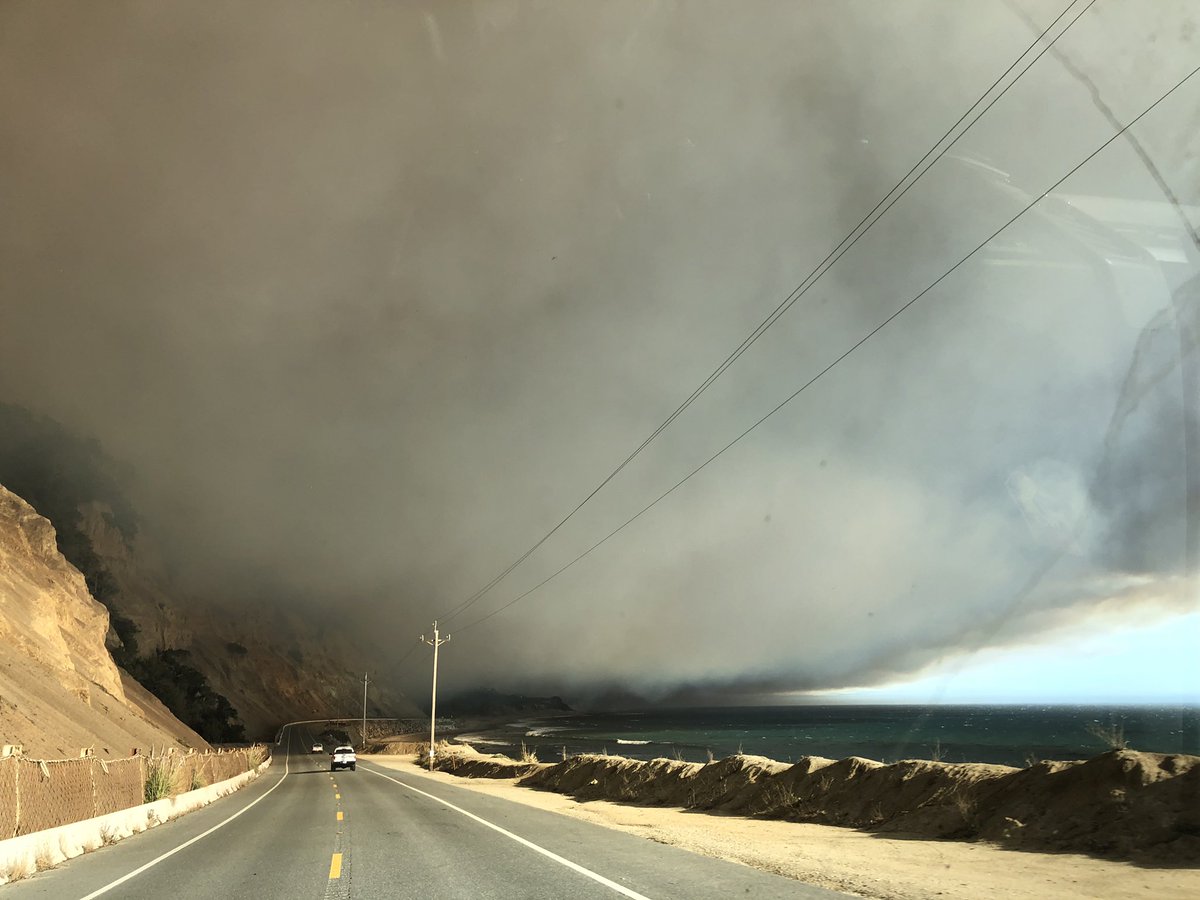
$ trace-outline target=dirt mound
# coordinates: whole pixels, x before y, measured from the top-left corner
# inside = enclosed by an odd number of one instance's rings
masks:
[[[532,771],[520,784],[568,794],[580,800],[606,800],[673,806],[941,838],[990,840],[1015,849],[1080,852],[1111,858],[1184,865],[1200,863],[1200,757],[1119,750],[1078,763],[1046,762],[1024,769],[993,765],[910,760],[888,765],[856,757],[837,761],[810,757],[790,766],[758,757],[736,756],[706,765],[665,759],[646,761],[592,755],[576,757]]]
[[[740,811],[747,797],[762,780],[787,769],[786,765],[760,757],[734,756],[707,765],[664,758],[642,761],[604,755],[581,755],[530,774],[522,783],[568,793],[580,800],[607,800],[683,806],[693,808]]]
[[[481,754],[468,744],[460,743],[447,748],[440,749],[435,764],[436,769],[465,777],[482,778],[500,778],[507,779],[524,777],[542,768],[547,764],[535,762],[521,762],[502,755]],[[429,744],[427,742],[418,746],[416,753],[418,764],[427,763]]]
[[[1121,749],[1077,764],[1041,764],[1022,770],[998,783],[994,792],[982,797],[970,819],[978,835],[1019,848],[1084,852],[1116,858],[1144,857],[1165,862],[1200,862],[1200,757],[1146,753]]]
[[[383,740],[370,743],[363,753],[385,755],[406,756],[420,753],[427,746],[427,742],[423,743],[418,740]]]

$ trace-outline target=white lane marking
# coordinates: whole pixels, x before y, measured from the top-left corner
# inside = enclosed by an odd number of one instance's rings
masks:
[[[509,838],[526,847],[633,900],[650,900],[646,896],[625,887],[597,873],[563,857],[449,802],[364,765],[364,770],[437,802]]]
[[[262,795],[226,819],[136,869],[83,897],[79,900],[91,900],[102,895],[151,868],[212,833],[240,816],[269,796],[289,774],[290,752],[292,745],[292,736],[289,730],[288,751],[285,755],[285,766],[284,773],[276,783]]]

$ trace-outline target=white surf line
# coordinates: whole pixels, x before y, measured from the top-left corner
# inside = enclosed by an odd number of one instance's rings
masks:
[[[128,881],[216,831],[243,814],[265,799],[279,786],[289,773],[290,752],[294,736],[289,729],[288,740],[288,751],[285,755],[285,766],[284,773],[276,783],[262,795],[234,814],[200,834],[195,836],[125,875],[84,896],[79,900],[91,900],[104,894]]]
[[[437,802],[580,874],[597,882],[632,900],[651,900],[644,895],[623,886],[587,868],[565,858],[439,797],[428,793],[364,765],[364,770]]]

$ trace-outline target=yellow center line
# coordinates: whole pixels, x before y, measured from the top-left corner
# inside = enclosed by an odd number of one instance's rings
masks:
[[[341,799],[341,794],[339,793],[335,793],[335,799]]]
[[[342,853],[333,853],[332,855],[329,878],[331,880],[340,878],[342,862]]]
[[[344,815],[343,811],[338,811],[337,814],[337,821],[343,821]]]

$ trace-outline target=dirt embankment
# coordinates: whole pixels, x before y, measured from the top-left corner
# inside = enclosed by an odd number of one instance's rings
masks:
[[[735,756],[707,764],[661,759],[643,761],[596,755],[576,756],[557,763],[522,763],[502,757],[482,755],[465,746],[442,754],[437,767],[441,770],[470,777],[521,778],[519,784],[566,794],[580,801],[601,800],[674,807],[942,839],[986,840],[1010,849],[1083,853],[1105,858],[1157,864],[1193,866],[1200,864],[1200,757],[1117,750],[1080,762],[1044,762],[1022,769],[992,765],[909,760],[887,765],[858,757],[838,761],[808,756],[793,766],[754,756]]]

